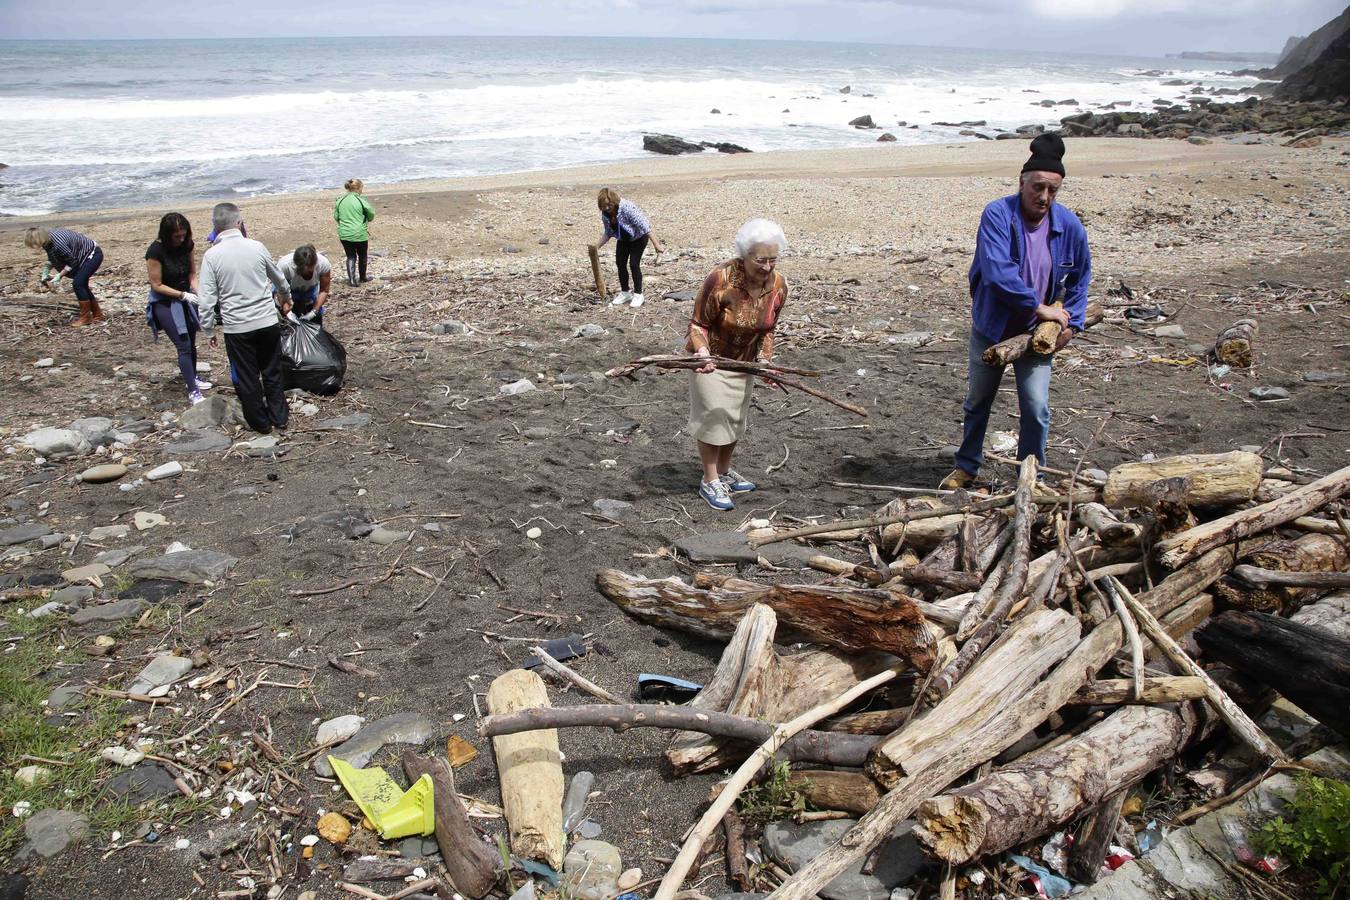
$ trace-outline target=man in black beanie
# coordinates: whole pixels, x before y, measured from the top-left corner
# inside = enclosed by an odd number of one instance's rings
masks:
[[[955,458],[956,468],[940,485],[946,490],[971,486],[983,463],[983,446],[991,408],[1003,376],[1003,366],[988,366],[981,359],[986,348],[1014,336],[1032,331],[1039,322],[1057,322],[1062,329],[1056,350],[1062,348],[1083,325],[1092,267],[1086,232],[1076,215],[1054,201],[1064,178],[1064,141],[1056,134],[1040,134],[1031,143],[1031,156],[1022,168],[1019,193],[988,203],[981,217],[974,260],[969,275],[973,324],[969,345],[969,385],[964,405],[964,437]],[[1049,392],[1052,356],[1029,351],[1013,363],[1018,393],[1020,422],[1017,459],[1033,454],[1043,466],[1050,424]]]

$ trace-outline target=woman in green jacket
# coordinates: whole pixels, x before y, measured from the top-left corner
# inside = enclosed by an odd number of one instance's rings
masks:
[[[338,225],[338,234],[346,254],[346,267],[349,284],[355,287],[358,283],[374,280],[367,275],[367,255],[369,235],[367,224],[375,218],[374,208],[362,195],[363,183],[359,178],[348,179],[344,186],[347,193],[336,202],[333,216]]]

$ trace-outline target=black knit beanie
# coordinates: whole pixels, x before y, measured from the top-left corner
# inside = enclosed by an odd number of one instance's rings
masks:
[[[1062,176],[1066,174],[1062,161],[1065,151],[1065,144],[1058,134],[1044,133],[1034,138],[1031,143],[1031,155],[1022,168],[1023,173],[1030,171],[1043,171],[1056,173]]]

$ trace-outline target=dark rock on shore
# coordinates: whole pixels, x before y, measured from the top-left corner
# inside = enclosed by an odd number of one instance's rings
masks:
[[[1277,99],[1250,98],[1237,104],[1204,103],[1190,108],[1173,106],[1147,113],[1120,111],[1104,113],[1081,113],[1061,118],[1061,133],[1066,136],[1124,136],[1186,138],[1247,133],[1284,134],[1290,137],[1316,136],[1350,128],[1350,109],[1343,103],[1326,100],[1303,102],[1288,102]]]
[[[877,127],[869,113],[850,120],[849,125],[861,129],[869,129]]]
[[[651,152],[668,155],[676,155],[703,152],[704,147],[699,144],[690,142],[676,136],[663,134],[644,134],[643,139],[643,149]]]
[[[877,138],[877,142],[894,142],[898,140],[895,135],[889,132],[886,132]]]
[[[714,149],[721,153],[736,154],[754,152],[748,148],[733,143],[725,142],[706,142],[700,142],[701,148]]]

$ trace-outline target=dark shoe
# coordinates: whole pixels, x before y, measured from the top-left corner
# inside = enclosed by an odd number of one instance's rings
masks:
[[[366,283],[374,281],[375,279],[374,277],[367,275],[361,276],[360,280],[362,283]]]
[[[956,468],[947,476],[942,481],[939,486],[939,490],[958,490],[968,488],[974,483],[975,476],[960,468]]]

